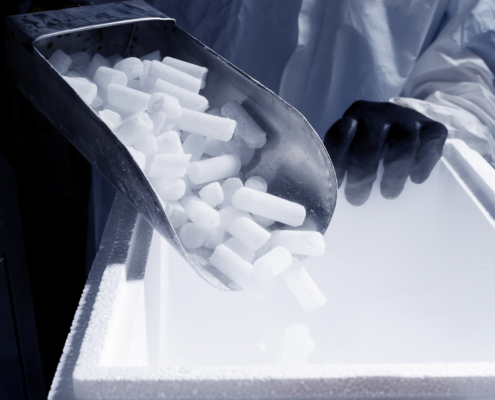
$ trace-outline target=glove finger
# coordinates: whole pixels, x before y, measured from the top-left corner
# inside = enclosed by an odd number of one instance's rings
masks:
[[[420,143],[410,175],[411,181],[418,184],[422,183],[427,179],[435,165],[441,157],[444,145],[447,138],[448,132],[447,128],[442,124],[431,120],[424,123],[420,133]]]
[[[384,198],[393,199],[399,196],[403,189],[412,168],[419,145],[420,141],[419,134],[421,126],[418,122],[406,125],[394,125],[391,127],[387,141],[389,148],[388,152],[384,159],[384,171],[380,186],[381,193]]]
[[[356,134],[350,150],[349,164],[347,174],[347,182],[345,190],[346,200],[355,206],[364,204],[369,197],[373,183],[376,180],[377,170],[380,158],[388,133],[390,127],[388,124],[374,120],[361,120],[359,122]]]
[[[330,156],[335,170],[339,187],[340,187],[344,178],[349,162],[350,147],[355,136],[358,124],[354,118],[344,117],[334,123],[327,132],[324,139],[324,144]]]

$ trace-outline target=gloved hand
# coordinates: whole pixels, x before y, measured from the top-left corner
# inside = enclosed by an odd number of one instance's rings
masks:
[[[428,177],[436,163],[440,159],[447,136],[447,128],[442,124],[434,121],[411,109],[386,102],[357,101],[350,106],[341,119],[334,123],[327,132],[324,141],[335,168],[339,188],[347,170],[346,198],[352,205],[363,205],[369,196],[376,177],[380,158],[384,158],[384,172],[380,186],[383,197],[390,199],[396,198],[402,190],[409,175],[413,183],[423,183]]]

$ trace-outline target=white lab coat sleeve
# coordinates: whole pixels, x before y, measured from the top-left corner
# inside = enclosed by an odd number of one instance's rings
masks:
[[[449,132],[449,137],[461,139],[466,142],[468,146],[477,151],[491,164],[495,167],[495,96],[494,92],[495,50],[495,2],[481,0],[462,10],[455,1],[449,10],[453,15],[433,42],[418,59],[410,75],[400,96],[389,99],[393,103],[411,108],[445,125]]]

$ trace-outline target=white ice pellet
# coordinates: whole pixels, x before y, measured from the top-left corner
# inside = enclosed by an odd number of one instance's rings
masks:
[[[258,300],[260,300],[264,297],[271,291],[272,287],[271,285],[267,285],[257,281],[252,271],[252,265],[224,244],[217,246],[210,259],[210,264],[212,265],[229,278],[236,283],[243,289]]]
[[[253,251],[255,251],[262,247],[270,238],[270,233],[253,221],[247,213],[237,210],[232,207],[224,207],[220,212],[220,222],[222,227],[233,236],[240,240]]]
[[[296,227],[303,224],[306,214],[306,210],[302,205],[274,196],[270,194],[261,192],[250,188],[245,187],[238,190],[233,196],[232,201],[235,207],[241,210],[266,217],[285,224]]]
[[[253,263],[255,253],[241,241],[235,237],[231,237],[233,238],[228,239],[224,244],[244,259],[250,263]]]
[[[189,249],[195,249],[200,247],[203,245],[205,237],[204,231],[197,226],[193,223],[185,223],[181,228],[179,233],[179,237],[184,248]]]
[[[228,154],[235,154],[239,156],[242,165],[248,165],[254,155],[255,149],[253,149],[244,144],[243,142],[235,140],[230,140],[226,142],[209,137],[206,138],[205,153],[212,156],[218,156]]]
[[[106,58],[108,62],[110,67],[113,68],[115,64],[119,61],[123,59],[119,54],[114,54],[111,56]]]
[[[296,323],[289,326],[285,329],[282,347],[281,364],[291,364],[295,365],[306,364],[308,355],[312,354],[315,348],[314,340],[311,338],[309,330],[306,325],[300,323]]]
[[[140,83],[141,90],[147,93],[149,93],[155,85],[157,80],[157,79],[153,77],[149,77],[148,73],[151,63],[151,61],[144,61],[143,64],[143,69],[139,79]]]
[[[194,133],[189,135],[184,141],[182,146],[185,154],[191,154],[190,162],[194,162],[199,160],[203,154],[205,147],[205,143],[206,141],[204,136]]]
[[[288,268],[292,262],[292,255],[286,248],[279,246],[274,248],[264,255],[256,260],[253,265],[255,275],[260,281],[264,282],[272,280]]]
[[[64,79],[81,98],[86,104],[90,105],[94,100],[96,96],[98,91],[97,86],[93,83],[84,78],[77,78],[63,77]]]
[[[265,228],[267,228],[269,227],[275,223],[275,221],[269,218],[264,217],[256,214],[252,214],[252,216],[253,220],[259,224],[261,226]]]
[[[199,191],[199,195],[203,201],[212,207],[216,207],[219,204],[224,200],[224,194],[222,188],[218,182],[213,182],[204,187]]]
[[[247,145],[252,148],[262,148],[266,143],[266,134],[237,101],[233,101],[224,105],[221,110],[223,116],[237,121],[236,131],[242,138]]]
[[[198,79],[179,70],[168,65],[162,63],[158,61],[152,61],[147,74],[151,77],[164,80],[182,88],[190,91],[196,94],[200,92],[201,86],[201,81]]]
[[[160,50],[157,50],[140,57],[140,59],[142,62],[146,61],[150,61],[150,62],[155,60],[159,61],[163,58],[161,54]]]
[[[209,102],[205,97],[194,93],[168,82],[161,79],[151,78],[149,77],[145,79],[143,86],[148,92],[152,93],[161,92],[166,93],[175,97],[179,100],[180,106],[194,111],[203,112],[209,108]]]
[[[103,120],[108,127],[112,130],[114,129],[122,123],[122,119],[120,115],[117,113],[113,111],[106,109],[103,110],[98,112],[99,117]]]
[[[169,220],[171,224],[174,229],[177,229],[184,225],[188,220],[189,219],[185,210],[180,203],[181,202],[175,201],[170,201],[171,207],[171,213],[169,216]]]
[[[183,148],[181,143],[179,134],[174,131],[169,131],[161,134],[157,137],[157,142],[159,150],[159,153],[164,154],[184,154]]]
[[[139,79],[134,79],[132,80],[128,80],[127,85],[127,87],[132,88],[130,89],[139,90],[140,92],[141,88]]]
[[[255,260],[259,258],[260,258],[266,254],[271,250],[270,241],[267,241],[261,248],[256,251],[255,252],[255,257],[254,255]]]
[[[183,109],[181,117],[173,120],[172,122],[178,125],[179,128],[186,131],[200,134],[207,137],[211,137],[219,140],[226,141],[231,139],[237,123],[231,119],[213,116],[208,114],[190,110],[186,108],[187,109]]]
[[[202,80],[206,79],[206,76],[208,72],[208,69],[204,67],[174,58],[170,57],[165,57],[162,61],[162,63],[168,65],[172,67],[196,78]]]
[[[114,65],[114,69],[121,71],[126,75],[128,80],[132,80],[138,78],[141,74],[143,70],[143,64],[141,60],[135,57],[130,57],[122,60]]]
[[[245,182],[244,186],[249,188],[263,192],[267,193],[267,184],[266,180],[261,177],[257,176],[253,176],[249,178]]]
[[[130,88],[119,84],[110,83],[107,88],[108,98],[108,102],[113,105],[133,113],[146,110],[148,105],[148,101],[151,95]]]
[[[127,146],[127,148],[129,152],[141,170],[144,171],[145,167],[146,160],[146,156],[141,152],[133,148],[134,147]]]
[[[205,232],[205,240],[203,246],[204,247],[212,250],[214,249],[219,245],[225,242],[226,231],[220,226],[212,230],[206,231]]]
[[[153,124],[151,120],[147,114],[143,112],[139,112],[126,119],[119,125],[113,129],[114,134],[120,139],[123,144],[127,146],[133,144],[143,136],[147,133],[150,133],[153,128]]]
[[[222,189],[224,193],[224,195],[225,201],[231,204],[232,202],[232,197],[233,195],[236,191],[244,186],[242,182],[239,178],[227,178],[222,184]]]
[[[94,76],[94,80],[97,85],[102,88],[107,89],[109,84],[113,83],[114,84],[126,86],[127,84],[127,79],[126,75],[122,72],[114,69],[102,66],[97,69]]]
[[[326,299],[312,279],[305,269],[297,259],[298,258],[293,257],[293,261],[290,267],[281,274],[282,278],[289,288],[306,311],[310,311],[315,310],[321,307],[326,303]]]
[[[211,109],[207,111],[207,114],[213,115],[215,116],[222,117],[221,110],[218,108],[213,108],[215,109]]]
[[[101,107],[103,105],[103,101],[101,97],[97,94],[93,100],[90,105],[91,107],[95,109]]]
[[[59,49],[60,50],[56,50],[48,60],[52,66],[56,69],[59,74],[64,75],[66,74],[70,67],[72,63],[72,61],[71,57],[66,54],[61,50]]]
[[[150,181],[154,189],[159,194],[162,199],[169,200],[178,200],[184,196],[186,186],[184,181],[180,178],[151,178]]]
[[[185,196],[180,201],[186,212],[190,220],[194,222],[199,228],[206,230],[212,230],[220,226],[220,218],[219,213],[206,203],[197,197],[195,196]]]
[[[150,112],[164,112],[167,116],[167,118],[174,119],[179,118],[182,114],[182,109],[177,98],[162,92],[159,92],[152,94],[148,101],[148,108]]]
[[[151,133],[147,133],[134,143],[133,145],[136,149],[136,150],[140,151],[145,154],[154,154],[158,153],[158,147],[156,139],[154,135],[150,132]]]
[[[155,113],[149,114],[150,117],[153,122],[153,129],[151,133],[156,136],[158,136],[161,131],[162,128],[166,119],[166,114],[162,112],[157,112]]]
[[[218,157],[214,157],[206,160],[198,161],[191,163],[188,169],[188,176],[192,183],[199,184],[218,180],[234,176],[238,174],[241,167],[241,163],[238,156],[234,155],[226,155]]]
[[[277,230],[272,232],[272,236],[270,240],[272,247],[281,246],[285,247],[293,254],[312,256],[319,256],[324,254],[325,250],[325,243],[323,235],[321,233],[314,231]]]
[[[173,131],[177,132],[180,138],[181,137],[182,139],[181,132],[181,131],[176,124],[171,123],[168,121],[166,121],[162,127],[161,132],[162,133],[166,132]]]
[[[69,68],[69,71],[71,71],[79,75],[80,76],[84,75],[87,68],[90,62],[90,60],[89,56],[87,52],[80,52],[76,53],[73,53],[69,55],[72,60],[72,62]]]
[[[93,57],[87,68],[85,72],[87,77],[92,80],[94,79],[94,76],[98,68],[102,66],[108,67],[110,66],[108,61],[104,57],[97,53],[93,56]]]
[[[185,175],[189,161],[190,155],[178,154],[155,154],[152,159],[150,163],[148,174],[149,177],[166,177],[170,178],[177,177],[182,177]]]

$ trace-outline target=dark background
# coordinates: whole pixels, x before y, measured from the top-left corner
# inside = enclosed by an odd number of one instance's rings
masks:
[[[5,16],[14,14],[60,8],[67,5],[68,1],[53,1],[7,0],[2,6],[2,44],[1,48],[2,104],[0,111],[0,152],[14,170],[17,183],[19,204],[27,263],[45,388],[48,392],[85,283],[87,211],[91,177],[90,165],[77,151],[31,104],[14,86],[7,67],[5,53]],[[7,192],[0,196],[9,196]]]

